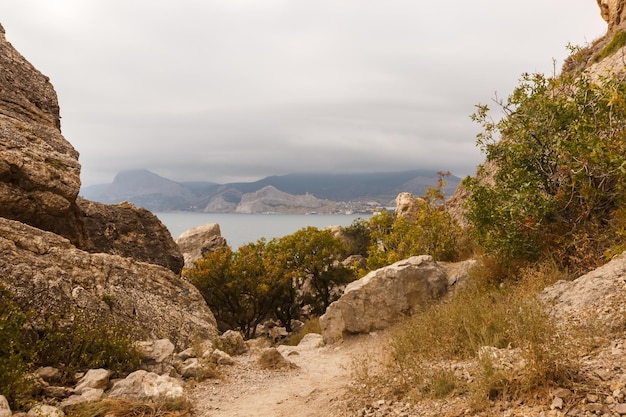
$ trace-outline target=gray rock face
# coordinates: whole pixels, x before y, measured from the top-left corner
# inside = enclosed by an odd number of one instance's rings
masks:
[[[226,240],[222,237],[219,225],[214,223],[210,223],[195,227],[184,232],[175,241],[183,255],[185,268],[191,268],[195,261],[203,257],[205,253],[212,251],[227,244]]]
[[[349,284],[341,298],[330,305],[325,314],[319,318],[325,343],[333,343],[349,333],[367,333],[389,327],[402,317],[412,314],[418,307],[429,303],[445,294],[448,288],[448,278],[444,269],[433,260],[431,256],[423,255],[409,258],[371,272],[364,277]]]
[[[12,220],[0,218],[0,279],[15,295],[17,302],[28,309],[57,313],[62,317],[71,317],[71,311],[76,308],[97,315],[100,319],[130,326],[138,336],[154,339],[169,338],[178,346],[190,345],[195,335],[213,341],[217,336],[215,319],[197,289],[166,268],[152,264],[137,262],[131,259],[109,254],[91,254],[76,248],[67,239]]]

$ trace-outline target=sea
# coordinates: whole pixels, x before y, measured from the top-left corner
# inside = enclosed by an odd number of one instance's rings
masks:
[[[226,239],[229,246],[234,249],[251,242],[255,242],[261,238],[270,239],[286,236],[308,226],[312,226],[321,229],[325,227],[334,225],[349,226],[357,219],[368,220],[372,214],[312,214],[308,215],[274,214],[237,214],[185,212],[175,212],[171,213],[154,213],[168,229],[175,239],[188,229],[204,224],[211,223],[219,224],[222,237]]]

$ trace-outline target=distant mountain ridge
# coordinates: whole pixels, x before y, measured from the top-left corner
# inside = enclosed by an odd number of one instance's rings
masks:
[[[423,170],[354,174],[331,174],[319,173],[270,176],[254,182],[242,182],[223,184],[199,181],[191,182],[175,182],[147,170],[131,170],[118,173],[111,184],[94,185],[81,189],[81,195],[89,199],[109,204],[127,201],[155,212],[178,211],[261,213],[269,212],[290,213],[361,211],[375,203],[382,206],[390,205],[400,192],[409,192],[416,195],[422,195],[427,187],[437,185],[438,175],[435,171]],[[455,175],[447,178],[446,194],[451,196],[461,180]]]

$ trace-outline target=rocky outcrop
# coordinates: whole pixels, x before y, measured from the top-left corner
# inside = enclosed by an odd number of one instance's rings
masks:
[[[81,249],[93,253],[102,252],[132,258],[136,260],[163,266],[178,274],[182,271],[184,261],[182,253],[167,229],[156,216],[147,210],[136,206],[130,203],[124,203],[113,205],[107,205],[78,198],[76,203],[79,214],[75,220],[76,230],[70,240],[77,243]]]
[[[61,135],[59,108],[55,91],[48,78],[37,70],[7,42],[4,31],[0,25],[0,217],[15,220],[64,236],[79,248],[91,252],[105,252],[165,266],[178,274],[182,270],[183,259],[168,231],[155,217],[146,212],[127,205],[109,207],[77,198],[80,187],[80,165],[78,161],[78,152]]]
[[[319,199],[312,194],[298,195],[294,195],[280,191],[272,186],[267,186],[253,193],[244,194],[236,210],[236,213],[252,214],[253,213],[283,213],[287,214],[291,213],[296,214],[312,212],[332,212],[336,210],[336,203],[326,200]]]
[[[419,211],[420,207],[420,202],[424,202],[421,198],[417,197],[410,193],[404,192],[397,195],[395,202],[395,213],[397,217],[410,216],[415,214]]]
[[[78,152],[61,136],[59,108],[56,94],[48,78],[37,70],[6,41],[4,29],[0,27],[0,216],[21,221],[46,230],[52,229],[56,220],[66,215],[72,208],[80,187],[80,165],[78,161]]]
[[[626,0],[597,0],[597,3],[600,8],[602,18],[608,23],[608,28],[609,32],[613,31],[616,28],[623,24],[626,19]]]
[[[67,320],[71,320],[78,309],[108,322],[129,326],[139,338],[168,338],[179,346],[191,343],[194,336],[213,340],[216,336],[216,324],[213,315],[195,287],[164,267],[110,254],[91,254],[76,248],[66,238],[11,220],[0,218],[0,269],[3,273],[0,279],[11,291],[20,305],[29,310],[54,313]]]
[[[204,256],[205,253],[210,252],[227,245],[226,239],[221,236],[219,224],[210,223],[195,227],[184,232],[176,239],[176,243],[183,255],[185,268],[191,268],[196,261]]]
[[[434,261],[431,256],[423,255],[409,258],[371,272],[364,277],[349,284],[340,299],[332,303],[319,319],[325,343],[332,343],[351,333],[366,333],[387,328],[401,319],[411,314],[420,307],[444,295],[448,289],[448,279],[445,269]]]

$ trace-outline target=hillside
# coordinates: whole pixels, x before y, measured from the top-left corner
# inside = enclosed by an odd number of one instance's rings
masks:
[[[109,204],[128,201],[155,212],[172,211],[187,211],[255,213],[274,212],[281,213],[334,212],[359,211],[368,209],[367,203],[374,202],[381,206],[389,206],[400,192],[407,192],[417,195],[423,194],[427,187],[436,185],[438,178],[437,172],[425,170],[416,170],[399,172],[378,172],[355,174],[328,174],[318,173],[271,176],[254,182],[219,184],[208,182],[175,182],[146,170],[135,170],[120,172],[111,184],[103,184],[83,188],[80,193],[87,198]],[[459,177],[449,176],[446,189],[448,196],[453,193],[460,181]],[[271,201],[277,198],[283,201],[278,206]],[[311,202],[312,198],[327,201],[327,203]],[[268,187],[276,191],[257,193]],[[353,204],[332,204],[349,202]]]

